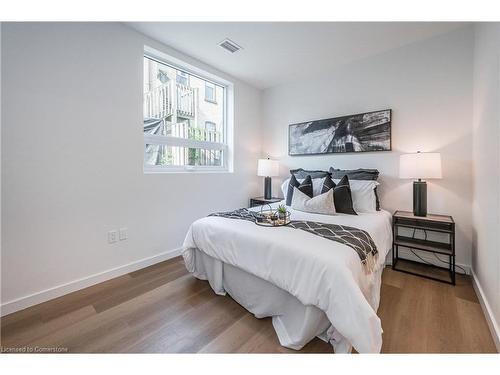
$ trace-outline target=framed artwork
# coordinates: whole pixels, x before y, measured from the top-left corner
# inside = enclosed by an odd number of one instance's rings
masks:
[[[387,151],[391,151],[391,109],[382,110],[327,119],[312,121],[289,125],[289,135],[288,150],[290,156],[337,153]]]

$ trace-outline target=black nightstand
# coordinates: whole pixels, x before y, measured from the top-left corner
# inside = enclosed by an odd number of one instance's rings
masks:
[[[249,206],[252,207],[260,206],[266,204],[270,204],[278,202],[279,202],[284,199],[282,198],[273,197],[270,199],[266,199],[263,197],[254,197],[256,198],[251,198],[250,201]]]
[[[440,215],[428,215],[424,217],[416,216],[411,212],[405,211],[396,211],[393,216],[393,237],[392,268],[395,270],[412,274],[455,285],[455,224],[452,216]],[[419,252],[435,253],[438,257],[443,256],[448,259],[448,267],[444,267],[422,263],[399,257],[399,247],[403,247]],[[438,242],[436,238],[428,239],[429,236],[436,237],[440,237]],[[435,272],[428,272],[427,268],[434,269]],[[448,241],[440,241],[445,238]],[[449,272],[443,272],[444,269]]]

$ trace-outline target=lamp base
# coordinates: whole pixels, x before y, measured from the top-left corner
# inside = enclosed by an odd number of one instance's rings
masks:
[[[264,194],[264,198],[266,199],[270,199],[272,198],[271,183],[271,177],[265,177]]]
[[[413,186],[413,212],[415,216],[419,216],[423,217],[427,216],[427,185],[425,181],[418,180],[420,181],[414,181]]]

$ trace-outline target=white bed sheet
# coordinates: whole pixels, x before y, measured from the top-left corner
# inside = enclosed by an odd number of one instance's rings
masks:
[[[359,352],[380,352],[382,340],[382,327],[376,313],[380,296],[380,276],[386,255],[392,243],[391,216],[387,211],[354,215],[319,215],[290,210],[292,220],[307,220],[347,225],[366,230],[372,237],[377,247],[379,254],[374,272],[368,274],[362,265],[356,252],[347,246],[294,228],[264,228],[247,221],[217,217],[209,217],[198,220],[191,225],[184,243],[183,254],[187,269],[197,277],[208,280],[216,293],[223,294],[227,291],[235,299],[258,317],[273,316],[273,324],[282,344],[297,350],[317,335],[325,336],[325,326],[328,326],[325,337],[333,343],[337,353],[347,351],[350,343]],[[297,307],[297,301],[303,308]]]
[[[331,343],[334,348],[335,353],[350,353],[351,345],[332,325],[323,311],[312,305],[305,306],[296,298],[287,292],[262,279],[248,273],[238,268],[224,263],[219,260],[215,259],[197,249],[194,251],[195,263],[194,277],[204,280],[208,280],[213,290],[220,295],[228,294],[235,300],[258,318],[272,317],[272,323],[281,345],[290,349],[299,350],[315,337]],[[374,284],[374,294],[378,287]],[[382,268],[378,272],[381,276]],[[380,276],[378,278],[380,284]]]

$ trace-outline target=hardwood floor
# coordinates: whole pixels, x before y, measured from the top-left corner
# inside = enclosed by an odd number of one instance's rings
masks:
[[[299,352],[293,351],[280,346],[269,318],[257,319],[229,297],[216,296],[206,282],[197,280],[186,271],[180,257],[155,265],[6,316],[1,319],[1,344],[4,351],[14,347],[43,351],[58,350],[72,352],[137,352],[271,353],[331,353],[332,347],[317,338]],[[379,314],[384,328],[382,353],[451,353],[496,352],[495,347],[469,277],[458,275],[456,287],[386,269],[384,271]]]

